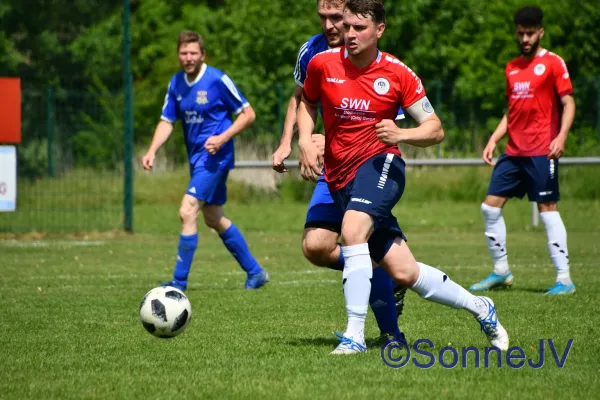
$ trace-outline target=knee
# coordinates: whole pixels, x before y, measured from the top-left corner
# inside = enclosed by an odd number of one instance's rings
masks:
[[[502,214],[502,208],[489,205],[485,202],[481,204],[481,211],[483,215],[486,220],[495,220],[499,218]]]
[[[337,242],[331,243],[327,243],[322,241],[312,240],[305,238],[302,242],[302,250],[305,258],[314,265],[323,267],[333,263],[332,258],[332,254],[337,246]]]
[[[417,282],[419,275],[419,270],[418,265],[403,265],[398,268],[396,268],[392,271],[390,271],[390,275],[395,282],[405,287],[409,288],[413,286]]]
[[[373,231],[373,222],[370,215],[360,212],[355,212],[347,211],[342,224],[342,230],[341,234],[344,245],[354,245],[368,242],[370,236]]]
[[[191,223],[196,221],[198,212],[198,207],[192,204],[191,204],[186,203],[181,205],[179,212],[180,218],[183,223]]]
[[[218,214],[212,213],[204,213],[203,218],[204,216],[204,221],[205,225],[212,229],[219,231],[223,223],[222,219],[224,219],[224,216]]]

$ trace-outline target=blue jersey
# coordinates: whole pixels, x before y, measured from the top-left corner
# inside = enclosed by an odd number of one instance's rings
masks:
[[[204,148],[205,141],[208,137],[221,134],[229,128],[233,122],[232,114],[237,114],[250,105],[229,77],[217,69],[203,64],[197,78],[193,82],[189,82],[185,73],[181,70],[171,78],[163,106],[161,119],[173,123],[177,120],[181,120],[191,169],[202,167],[223,170],[228,170],[234,168],[234,145],[232,140],[225,143],[215,155],[210,155]]]
[[[298,86],[303,87],[306,76],[307,67],[311,59],[318,53],[328,50],[329,48],[325,35],[321,33],[312,37],[300,48],[294,72],[295,81]],[[401,107],[397,112],[396,120],[404,119],[404,113]]]

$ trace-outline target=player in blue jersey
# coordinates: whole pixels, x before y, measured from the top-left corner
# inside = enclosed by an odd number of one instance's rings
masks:
[[[288,171],[283,162],[290,156],[296,120],[296,111],[301,99],[307,66],[313,56],[325,50],[343,45],[342,18],[345,0],[318,0],[317,4],[323,32],[312,37],[300,48],[294,72],[296,86],[289,102],[280,145],[272,157],[272,165],[275,170],[281,173]],[[344,261],[338,241],[343,215],[335,205],[323,176],[318,181],[308,208],[302,242],[303,255],[314,265],[342,271],[344,267]],[[403,311],[406,288],[396,285],[383,268],[375,268],[373,275],[371,294],[369,301],[379,326],[382,340],[386,340],[391,336],[404,342],[404,335],[400,332],[397,320]],[[322,150],[324,143],[324,135],[314,134],[313,140]],[[401,108],[398,112],[397,120],[405,118]]]
[[[229,172],[234,166],[234,149],[233,138],[251,124],[256,119],[253,109],[226,74],[204,63],[206,53],[202,37],[195,32],[185,31],[180,34],[178,40],[178,57],[183,70],[171,77],[162,111],[161,120],[156,127],[150,148],[141,161],[146,170],[152,170],[156,153],[172,133],[175,120],[181,120],[189,161],[191,179],[180,208],[182,226],[173,280],[164,284],[185,290],[198,239],[197,220],[198,213],[202,211],[205,224],[218,232],[224,244],[247,274],[245,289],[258,289],[268,281],[268,274],[251,254],[244,238],[236,226],[224,216],[223,207],[227,198],[226,180]],[[237,115],[234,121],[231,115]]]

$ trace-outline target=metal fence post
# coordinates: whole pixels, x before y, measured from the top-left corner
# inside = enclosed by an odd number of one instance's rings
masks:
[[[130,30],[130,0],[123,0],[123,79],[124,101],[124,200],[124,230],[128,232],[133,232],[133,128],[133,101],[132,78],[130,62],[130,47],[131,43]]]

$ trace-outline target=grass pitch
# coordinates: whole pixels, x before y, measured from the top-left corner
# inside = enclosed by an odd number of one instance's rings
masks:
[[[271,275],[271,282],[260,291],[243,291],[244,275],[215,234],[203,227],[188,290],[194,314],[187,331],[168,341],[149,336],[139,322],[138,309],[142,296],[160,280],[171,277],[178,237],[177,204],[139,205],[136,209],[137,235],[94,235],[86,237],[21,238],[0,240],[0,303],[3,313],[0,324],[0,398],[286,398],[413,398],[425,396],[440,398],[595,398],[600,387],[596,381],[600,348],[597,313],[600,282],[597,259],[600,254],[600,201],[563,201],[559,207],[567,228],[573,279],[578,287],[576,295],[557,298],[542,296],[543,291],[553,284],[555,273],[548,254],[544,229],[530,227],[530,205],[525,202],[508,203],[506,210],[509,258],[515,278],[514,289],[490,292],[498,308],[499,317],[511,336],[511,345],[521,347],[532,362],[539,362],[539,340],[552,339],[560,358],[570,338],[574,340],[563,368],[558,368],[546,341],[544,367],[511,369],[503,358],[500,369],[494,357],[485,369],[483,350],[488,344],[476,321],[466,312],[430,303],[409,292],[401,325],[410,340],[430,339],[436,347],[430,351],[438,358],[439,349],[448,345],[458,348],[474,346],[482,351],[480,368],[471,354],[465,367],[445,368],[438,363],[430,369],[420,369],[411,364],[396,370],[383,364],[379,348],[371,346],[365,355],[341,357],[327,355],[336,346],[332,331],[345,329],[345,315],[340,273],[314,267],[302,258],[300,240],[306,204],[297,203],[230,205],[225,211],[244,233],[255,255]],[[487,275],[491,270],[478,203],[448,202],[417,203],[408,201],[397,208],[397,215],[417,259],[442,269],[465,287]],[[370,311],[366,331],[368,343],[379,335]],[[446,362],[451,364],[451,354],[446,354]]]

